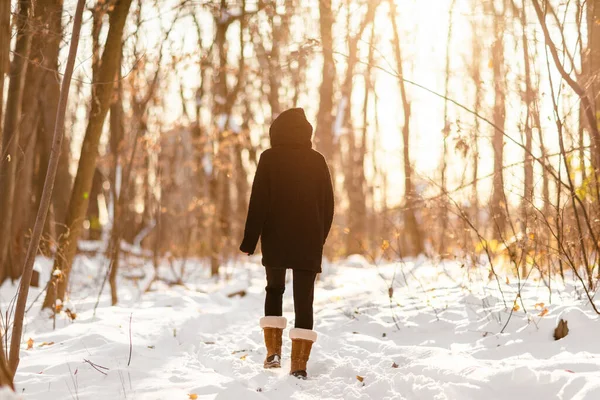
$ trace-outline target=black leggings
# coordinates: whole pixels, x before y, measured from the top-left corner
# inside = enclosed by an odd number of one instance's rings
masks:
[[[293,290],[295,317],[295,327],[312,330],[313,326],[313,309],[314,287],[316,273],[311,271],[299,270],[293,270]],[[285,283],[286,269],[280,269],[266,268],[267,282],[265,304],[265,316],[282,316],[282,306],[283,294],[285,290]]]

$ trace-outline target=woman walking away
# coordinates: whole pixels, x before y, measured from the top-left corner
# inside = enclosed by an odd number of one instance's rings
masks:
[[[249,255],[254,253],[259,237],[261,237],[262,263],[265,267],[267,280],[265,306],[265,317],[261,318],[260,325],[264,332],[267,354],[264,364],[264,368],[280,368],[282,337],[287,321],[282,315],[282,302],[285,285],[286,269],[293,269],[293,287],[295,327],[289,331],[292,342],[291,366],[290,375],[304,379],[307,375],[306,368],[312,345],[318,339],[313,327],[313,302],[315,278],[321,270],[323,247],[331,227],[334,209],[333,190],[328,166],[323,156],[312,148],[312,127],[301,108],[294,108],[285,111],[278,116],[270,127],[271,148],[263,152],[260,158],[253,184],[244,236],[240,250]]]

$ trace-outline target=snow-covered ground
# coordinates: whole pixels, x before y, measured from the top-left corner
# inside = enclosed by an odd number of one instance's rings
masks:
[[[152,276],[152,266],[129,259],[120,279],[120,306],[110,307],[108,294],[104,295],[94,317],[93,308],[105,261],[80,257],[75,266],[71,302],[78,314],[73,322],[63,312],[54,321],[39,313],[40,298],[28,315],[20,367],[16,377],[17,391],[26,399],[446,399],[511,399],[600,399],[600,321],[575,285],[564,288],[555,281],[551,300],[543,281],[529,278],[511,315],[518,286],[517,280],[503,275],[500,282],[506,306],[496,280],[489,280],[486,268],[466,270],[457,263],[436,264],[424,260],[375,266],[357,257],[327,266],[317,285],[315,304],[317,339],[309,364],[309,379],[303,382],[288,376],[290,341],[285,336],[283,369],[263,371],[264,347],[258,321],[262,314],[264,272],[257,258],[242,259],[224,268],[222,279],[217,282],[207,277],[207,267],[188,260],[184,287],[156,283],[150,292],[142,293]],[[567,319],[570,331],[567,337],[555,342],[553,332],[559,318]],[[0,290],[0,304],[4,313],[16,289],[8,282]],[[285,295],[284,313],[293,324],[291,285]],[[50,261],[39,259],[45,281]],[[146,275],[136,282],[123,277],[142,274]],[[169,277],[171,269],[167,264],[159,271]],[[31,302],[40,293],[37,289],[31,292]],[[388,297],[390,284],[393,288],[393,298]],[[228,296],[242,290],[246,295]],[[173,267],[178,270],[180,263],[174,260]]]

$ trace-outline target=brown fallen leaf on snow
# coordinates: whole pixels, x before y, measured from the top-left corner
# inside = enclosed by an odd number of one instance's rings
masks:
[[[27,350],[29,350],[33,348],[34,340],[31,338],[30,337],[27,341]]]
[[[190,400],[193,400],[198,399],[198,395],[196,394],[188,394]]]
[[[356,377],[358,381],[362,382],[364,381],[364,377],[357,375]]]
[[[545,316],[549,312],[548,308],[544,308],[540,313],[539,316],[541,317]]]
[[[39,345],[39,347],[50,346],[54,344],[56,342],[51,341],[53,342],[44,342]]]
[[[554,332],[554,338],[555,340],[559,340],[567,336],[569,332],[568,323],[568,322],[561,318]]]

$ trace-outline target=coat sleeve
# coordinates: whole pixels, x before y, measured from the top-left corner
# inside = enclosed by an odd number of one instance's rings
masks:
[[[328,236],[332,225],[334,213],[334,195],[332,182],[328,166],[325,161],[324,183],[325,201],[324,224],[324,244]]]
[[[240,250],[245,253],[250,254],[254,254],[266,218],[269,201],[269,196],[268,173],[264,155],[261,155],[257,168],[252,188],[245,228],[243,241],[240,246]]]

